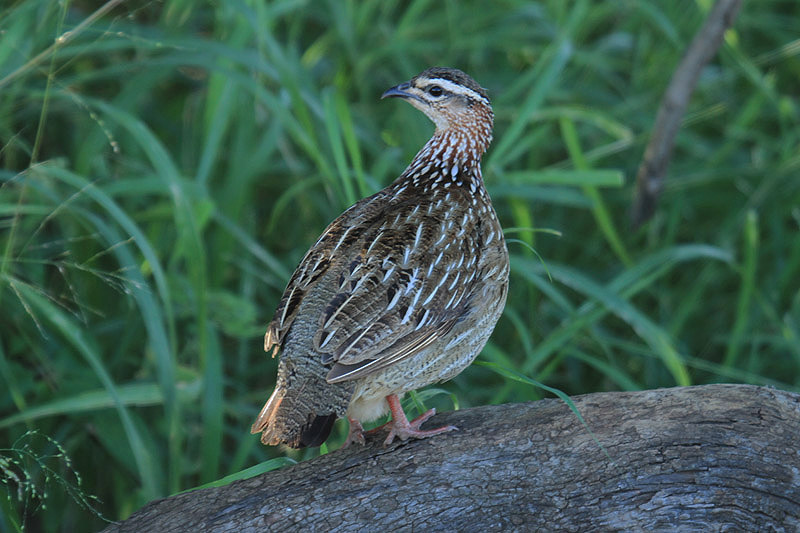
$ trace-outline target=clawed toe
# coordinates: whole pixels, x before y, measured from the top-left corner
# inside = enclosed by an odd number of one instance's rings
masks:
[[[387,446],[392,443],[395,437],[399,438],[401,441],[405,441],[411,438],[426,438],[446,432],[459,429],[455,426],[449,425],[438,428],[427,430],[421,430],[410,427],[402,427],[394,426],[384,442],[384,446]]]
[[[372,436],[386,428],[390,430],[384,442],[384,446],[388,446],[398,437],[402,442],[412,438],[424,438],[459,429],[457,427],[449,425],[427,430],[421,429],[422,424],[435,415],[437,411],[433,408],[409,421],[406,416],[397,395],[388,395],[386,399],[391,411],[392,419],[385,424],[365,432],[359,421],[348,417],[350,424],[349,434],[342,447],[345,448],[355,442],[365,445],[365,435]]]
[[[405,441],[411,438],[426,438],[446,432],[458,429],[454,426],[450,425],[428,430],[424,430],[420,429],[421,425],[436,413],[435,407],[429,410],[409,422],[406,417],[403,411],[398,396],[389,396],[386,401],[389,403],[393,418],[389,434],[384,442],[384,446],[387,446],[393,442],[395,438]]]
[[[362,424],[358,421],[351,418],[347,418],[350,424],[349,432],[347,437],[345,441],[341,447],[341,449],[346,449],[351,443],[357,443],[361,445],[365,445],[365,441],[364,432]]]

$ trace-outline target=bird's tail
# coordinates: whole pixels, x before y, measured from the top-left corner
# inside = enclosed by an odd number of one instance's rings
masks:
[[[327,439],[331,432],[336,419],[344,415],[352,393],[349,386],[344,387],[340,384],[330,384],[325,381],[325,372],[313,372],[304,379],[299,379],[295,372],[288,372],[283,359],[279,366],[277,383],[274,391],[262,409],[251,428],[253,434],[262,433],[261,442],[267,445],[276,445],[283,444],[296,448],[319,446]],[[292,374],[291,383],[285,378]]]
[[[294,448],[298,448],[321,445],[328,438],[337,417],[335,413],[320,416],[310,412],[304,418],[294,406],[297,402],[291,398],[290,392],[283,388],[276,387],[251,428],[253,434],[262,433],[261,442],[267,445],[274,445],[285,444]]]

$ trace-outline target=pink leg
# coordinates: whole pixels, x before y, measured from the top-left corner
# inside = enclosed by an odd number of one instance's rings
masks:
[[[341,449],[347,448],[350,444],[355,443],[363,445],[365,444],[364,432],[363,427],[359,421],[353,419],[348,417],[349,425],[350,423],[348,436],[345,441],[341,447]]]
[[[386,397],[392,415],[391,430],[384,443],[386,447],[397,437],[404,441],[411,437],[416,438],[425,438],[449,431],[456,430],[456,426],[445,426],[429,430],[421,430],[420,427],[424,422],[435,414],[435,409],[431,409],[409,422],[403,410],[399,398],[395,393]]]

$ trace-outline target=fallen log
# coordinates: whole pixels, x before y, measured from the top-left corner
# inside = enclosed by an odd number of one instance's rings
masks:
[[[105,532],[174,531],[421,531],[800,531],[800,395],[774,389],[743,385],[709,385],[635,392],[596,393],[572,398],[596,437],[597,442],[565,404],[559,400],[481,407],[437,415],[430,424],[455,424],[460,430],[432,438],[383,447],[379,435],[368,440],[366,447],[352,446],[306,462],[222,487],[184,493],[148,504],[125,521],[109,526]]]

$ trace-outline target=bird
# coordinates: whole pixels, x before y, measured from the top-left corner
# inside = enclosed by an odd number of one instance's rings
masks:
[[[354,204],[333,221],[306,253],[290,279],[264,337],[264,350],[280,356],[275,388],[250,429],[266,445],[287,445],[293,448],[320,446],[330,435],[335,420],[347,416],[351,428],[344,444],[365,443],[363,424],[391,414],[385,446],[396,439],[424,438],[457,429],[451,425],[425,430],[420,426],[436,413],[433,408],[409,422],[400,403],[404,394],[433,383],[447,381],[465,370],[483,348],[503,311],[508,291],[509,259],[502,228],[483,182],[480,162],[492,139],[493,113],[488,93],[473,78],[456,68],[432,67],[385,91],[380,98],[401,98],[425,114],[435,125],[435,132],[397,179],[380,191]]]

